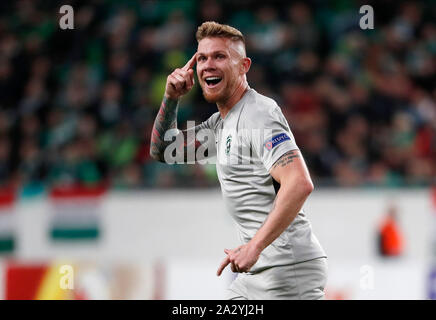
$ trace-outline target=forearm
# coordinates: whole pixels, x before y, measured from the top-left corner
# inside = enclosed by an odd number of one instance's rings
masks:
[[[298,214],[303,206],[304,203],[312,190],[311,185],[306,182],[300,183],[290,183],[287,185],[281,185],[276,197],[273,207],[267,218],[261,228],[257,232],[250,242],[261,252],[285,231],[285,230],[292,222]]]
[[[159,161],[163,161],[165,148],[172,142],[164,140],[165,134],[168,130],[177,128],[177,116],[178,100],[173,100],[168,98],[164,96],[158,113],[155,119],[152,131],[150,149],[150,154],[152,158]]]

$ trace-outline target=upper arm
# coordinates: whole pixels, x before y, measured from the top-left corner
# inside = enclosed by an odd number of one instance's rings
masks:
[[[274,180],[275,180],[282,185],[291,184],[297,184],[302,187],[309,189],[313,189],[313,185],[306,165],[301,152],[297,149],[285,152],[273,165],[270,170],[270,173]]]
[[[260,118],[265,129],[262,139],[255,141],[256,150],[259,157],[266,169],[276,181],[282,185],[290,182],[301,184],[302,187],[313,188],[309,173],[302,155],[298,147],[294,137],[286,120],[279,107],[277,107],[269,110]]]
[[[286,120],[279,107],[263,110],[261,115],[251,118],[251,123],[247,126],[255,129],[262,128],[259,134],[254,134],[250,137],[252,142],[253,147],[259,159],[263,164],[267,171],[271,171],[271,169],[284,154],[292,150],[298,150],[298,146]]]

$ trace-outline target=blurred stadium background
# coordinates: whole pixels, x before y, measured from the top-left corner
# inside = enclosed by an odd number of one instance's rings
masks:
[[[259,92],[276,99],[286,116],[309,167],[316,188],[305,206],[315,231],[329,257],[328,299],[436,299],[436,194],[434,190],[436,169],[436,1],[345,1],[341,0],[271,1],[267,4],[248,0],[108,1],[44,1],[20,0],[0,2],[0,299],[220,299],[234,276],[229,270],[219,279],[214,274],[224,256],[223,249],[237,245],[234,227],[222,203],[214,165],[165,165],[151,161],[148,150],[151,128],[161,100],[167,75],[175,68],[183,65],[196,50],[195,30],[203,21],[212,20],[236,26],[246,35],[248,55],[254,61],[248,76],[249,84]],[[182,100],[178,120],[182,128],[188,120],[203,121],[217,108],[204,101],[198,86]],[[359,7],[366,4],[373,5],[375,16],[375,29],[361,31]],[[64,3],[74,7],[74,30],[59,29],[59,9]],[[62,264],[72,266],[73,273],[61,271]]]

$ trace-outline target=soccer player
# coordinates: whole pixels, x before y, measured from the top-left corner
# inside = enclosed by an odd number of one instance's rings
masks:
[[[164,139],[166,132],[172,129],[184,142],[176,147],[184,150],[184,158],[186,162],[189,146],[199,148],[204,141],[186,142],[186,137],[205,129],[212,131],[214,139],[208,144],[208,157],[216,156],[216,166],[223,196],[227,208],[237,224],[241,245],[233,249],[225,249],[225,257],[217,272],[218,277],[228,264],[233,272],[239,273],[227,292],[227,299],[324,299],[324,289],[327,277],[327,257],[314,234],[302,208],[305,201],[314,188],[307,168],[286,120],[275,101],[258,93],[248,85],[246,74],[250,70],[251,60],[246,55],[244,38],[241,32],[233,27],[212,22],[205,22],[198,29],[196,35],[198,43],[197,51],[184,67],[177,69],[168,76],[163,100],[153,128],[150,153],[154,159],[165,162],[166,148],[174,142]],[[198,80],[206,100],[217,105],[218,111],[200,125],[181,131],[177,129],[177,111],[179,99],[194,87],[194,68],[195,63]],[[247,155],[240,152],[244,148],[250,150],[248,162]],[[260,130],[267,133],[258,134]]]

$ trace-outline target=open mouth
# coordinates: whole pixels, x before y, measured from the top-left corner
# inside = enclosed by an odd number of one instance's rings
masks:
[[[213,87],[217,85],[222,79],[223,78],[219,77],[213,76],[215,77],[209,77],[205,78],[205,81],[208,87]]]

